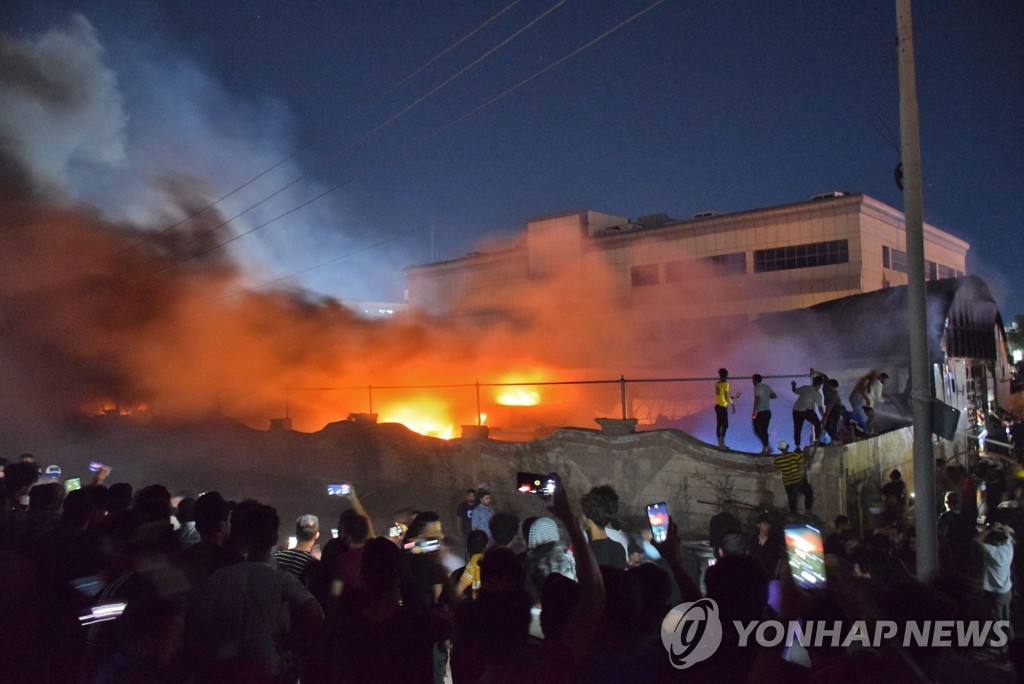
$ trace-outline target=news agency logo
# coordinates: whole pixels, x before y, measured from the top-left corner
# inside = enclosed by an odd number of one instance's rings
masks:
[[[904,647],[963,648],[1004,647],[1013,635],[1010,621],[912,621],[900,622],[885,620],[870,622],[859,620],[845,623],[841,621],[796,621],[762,620],[745,622],[733,621],[728,638],[736,638],[738,648],[790,646],[798,643],[803,647],[833,647],[848,648],[854,646],[879,648],[888,643],[900,644]],[[686,669],[711,657],[720,646],[723,639],[723,626],[714,599],[704,598],[697,601],[680,604],[669,611],[661,624],[661,638],[673,666],[678,669]]]
[[[670,661],[676,669],[685,669],[709,658],[716,652],[721,643],[723,631],[716,602],[712,599],[703,598],[698,601],[680,604],[670,610],[662,622],[661,633],[662,642],[669,654]]]

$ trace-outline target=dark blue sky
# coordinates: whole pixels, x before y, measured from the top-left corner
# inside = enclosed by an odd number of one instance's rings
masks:
[[[403,266],[471,252],[478,239],[518,231],[529,217],[585,207],[630,217],[662,211],[681,218],[706,209],[727,212],[799,201],[832,189],[862,192],[902,209],[902,199],[893,182],[899,131],[895,2],[666,2],[481,110],[469,113],[650,5],[650,0],[603,2],[524,0],[398,88],[391,87],[511,2],[46,2],[8,2],[0,12],[0,29],[13,40],[31,41],[66,24],[79,11],[95,29],[104,65],[117,79],[128,156],[139,176],[169,170],[197,175],[207,196],[218,198],[297,149],[299,154],[220,205],[230,217],[298,177],[302,180],[232,223],[239,232],[267,224],[229,246],[260,264],[255,281],[301,272],[299,283],[342,298],[401,298]],[[971,242],[968,269],[989,280],[1006,319],[1024,311],[1021,262],[1024,249],[1024,4],[1018,1],[915,3],[914,15],[926,220]],[[122,182],[107,182],[92,168],[71,185],[84,199],[139,215]],[[420,103],[415,102],[553,6],[551,13]],[[337,186],[331,193],[279,219],[280,215]]]

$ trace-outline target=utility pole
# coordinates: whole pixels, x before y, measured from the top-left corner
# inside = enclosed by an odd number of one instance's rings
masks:
[[[926,581],[937,575],[938,567],[936,501],[931,412],[933,397],[931,386],[925,280],[922,177],[911,9],[911,0],[896,0],[900,106],[900,128],[908,276],[907,308],[910,348],[911,404],[913,417],[913,452],[915,500],[915,525],[917,533],[917,578]]]

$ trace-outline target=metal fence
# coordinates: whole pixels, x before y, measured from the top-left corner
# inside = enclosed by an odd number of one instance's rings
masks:
[[[374,385],[339,387],[287,387],[283,399],[284,416],[300,429],[317,429],[328,422],[358,417],[362,414],[374,414],[379,422],[399,422],[420,433],[441,437],[459,437],[461,426],[487,426],[492,438],[516,441],[542,437],[561,427],[597,428],[596,418],[636,419],[636,430],[677,428],[709,442],[715,442],[714,387],[717,377],[687,378],[620,378],[615,379],[517,383],[478,382],[437,385]],[[732,395],[738,395],[734,434],[737,448],[760,449],[749,427],[753,393],[750,375],[730,377]],[[790,439],[792,427],[788,417],[794,396],[788,387],[790,379],[805,384],[809,375],[805,374],[765,375],[764,380],[780,397],[772,403],[776,414],[786,419],[774,421],[772,438]],[[221,413],[233,415],[227,392],[218,393]]]

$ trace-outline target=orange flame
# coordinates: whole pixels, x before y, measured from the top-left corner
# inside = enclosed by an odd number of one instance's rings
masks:
[[[496,400],[498,404],[509,406],[532,406],[540,404],[540,393],[537,391],[520,387],[514,388],[503,388],[497,393]]]
[[[382,422],[401,423],[413,431],[423,435],[445,439],[451,439],[454,433],[454,424],[449,412],[449,408],[445,402],[431,397],[421,397],[401,403],[389,406],[380,411],[378,421]]]
[[[500,382],[510,384],[514,383],[519,386],[503,387],[496,388],[495,399],[498,404],[509,406],[535,406],[541,403],[541,395],[538,388],[526,386],[532,382],[544,382],[547,378],[547,374],[537,368],[526,372],[512,373],[503,376]]]

